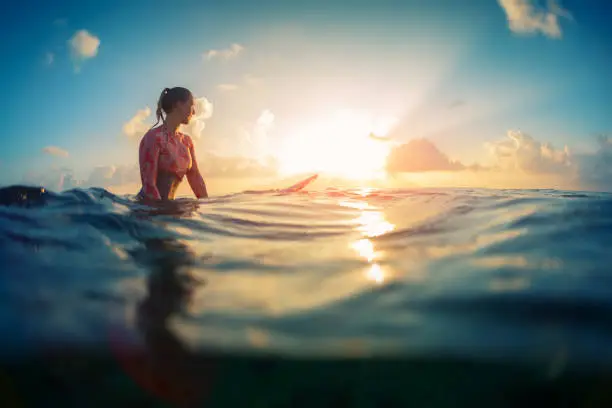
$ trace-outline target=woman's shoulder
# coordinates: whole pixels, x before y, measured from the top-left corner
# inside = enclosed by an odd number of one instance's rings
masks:
[[[142,139],[143,143],[144,141],[149,142],[154,142],[159,140],[161,136],[162,132],[161,131],[161,126],[149,129],[143,136]]]

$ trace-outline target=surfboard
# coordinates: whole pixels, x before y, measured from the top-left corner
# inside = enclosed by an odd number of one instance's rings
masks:
[[[317,179],[318,175],[319,174],[315,174],[287,188],[281,189],[280,188],[279,192],[286,193],[290,193],[299,191],[305,188],[306,187],[315,180]]]

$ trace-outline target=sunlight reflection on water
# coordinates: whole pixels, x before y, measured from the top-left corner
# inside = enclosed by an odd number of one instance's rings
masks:
[[[392,231],[396,227],[386,220],[382,211],[372,210],[366,210],[369,206],[361,206],[363,209],[357,220],[359,224],[357,229],[362,235],[366,237],[355,242],[350,246],[358,252],[358,255],[365,259],[371,264],[366,273],[367,278],[381,285],[387,277],[379,262],[379,252],[376,252],[374,245],[370,239]]]

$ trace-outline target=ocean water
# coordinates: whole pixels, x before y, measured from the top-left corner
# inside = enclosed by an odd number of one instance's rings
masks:
[[[201,200],[184,199],[150,208],[127,196],[116,196],[102,189],[76,189],[59,194],[16,186],[0,190],[0,332],[2,336],[0,389],[4,402],[26,406],[189,406],[267,407],[296,406],[364,407],[423,406],[543,406],[610,406],[612,355],[612,205],[611,194],[546,190],[428,189],[329,189],[318,191],[315,183],[304,192],[247,192]]]

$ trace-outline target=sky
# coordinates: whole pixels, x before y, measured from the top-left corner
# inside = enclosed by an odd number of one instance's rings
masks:
[[[484,0],[280,1],[109,1],[93,4],[71,1],[11,3],[2,15],[0,50],[5,57],[1,75],[4,144],[0,152],[0,185],[36,184],[55,191],[78,186],[96,186],[122,193],[136,192],[139,186],[137,154],[139,140],[155,121],[154,112],[160,92],[164,87],[185,86],[198,98],[198,117],[183,130],[195,139],[198,162],[213,194],[316,171],[331,178],[384,186],[459,186],[505,188],[549,188],[612,191],[612,80],[608,74],[612,58],[612,30],[607,21],[612,5],[606,0]]]

